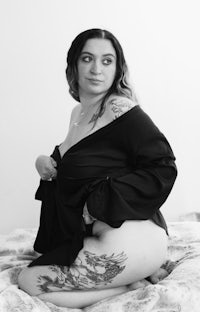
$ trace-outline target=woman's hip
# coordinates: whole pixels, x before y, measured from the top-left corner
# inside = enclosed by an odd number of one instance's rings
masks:
[[[114,287],[124,285],[144,278],[154,273],[166,261],[167,255],[167,236],[165,230],[154,223],[150,220],[140,221],[134,221],[130,220],[125,222],[118,228],[113,228],[102,222],[96,221],[93,229],[94,237],[89,237],[84,240],[84,248],[81,250],[77,259],[82,259],[84,262],[89,264],[88,269],[92,262],[100,277],[105,280],[104,287]],[[97,286],[97,288],[102,287],[101,283]],[[108,276],[111,280],[107,280]]]
[[[140,243],[141,244],[149,242],[153,245],[162,245],[167,246],[167,235],[165,230],[161,227],[156,224],[151,220],[128,220],[124,221],[122,225],[118,228],[114,228],[103,222],[98,220],[94,222],[92,233],[93,232],[94,237],[98,238],[101,243],[106,245],[112,242],[112,244],[117,245],[126,243],[127,246]]]

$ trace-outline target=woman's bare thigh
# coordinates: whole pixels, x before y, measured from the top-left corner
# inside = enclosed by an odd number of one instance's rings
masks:
[[[154,273],[162,264],[166,260],[167,246],[167,237],[164,230],[150,221],[125,221],[120,228],[112,228],[97,220],[94,227],[94,237],[89,237],[84,240],[84,247],[79,253],[75,261],[71,267],[67,267],[58,265],[38,266],[26,268],[19,278],[20,287],[29,293],[35,295],[47,292],[59,291],[80,290],[103,289],[116,287],[129,284],[142,279]]]
[[[96,221],[94,228],[94,233],[98,239],[98,245],[89,237],[85,242],[84,247],[79,254],[77,260],[82,261],[87,261],[87,269],[93,270],[93,272],[88,271],[86,274],[91,285],[94,285],[95,288],[105,288],[116,287],[129,284],[147,277],[154,273],[163,263],[166,259],[167,255],[167,236],[165,230],[149,220],[143,221],[125,221],[120,228],[112,228],[102,222]],[[96,270],[93,276],[94,268]]]

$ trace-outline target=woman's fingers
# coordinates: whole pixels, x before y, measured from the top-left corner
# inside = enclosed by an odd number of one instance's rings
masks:
[[[53,167],[57,167],[57,162],[51,157],[50,156],[51,165],[52,163]]]
[[[46,180],[55,179],[57,175],[57,170],[53,168],[54,169],[49,170],[49,167],[48,170],[41,174],[43,175],[41,176],[43,180]]]

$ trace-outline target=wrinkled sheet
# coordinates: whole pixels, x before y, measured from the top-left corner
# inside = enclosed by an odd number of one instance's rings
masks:
[[[131,311],[136,312],[179,312],[200,312],[200,222],[168,222],[170,236],[169,240],[168,255],[168,259],[164,267],[170,274],[157,284],[153,284],[107,299],[101,301],[93,305],[83,309],[75,309],[58,307],[50,303],[46,303],[35,297],[30,296],[18,288],[17,283],[17,277],[22,268],[23,268],[36,257],[35,253],[32,248],[36,233],[36,229],[18,229],[7,235],[0,235],[0,312],[9,312],[13,311],[22,312],[76,312],[80,311],[89,312],[116,312],[120,311],[129,312]]]

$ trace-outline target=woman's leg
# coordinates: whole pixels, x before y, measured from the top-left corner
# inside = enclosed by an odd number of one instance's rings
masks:
[[[98,301],[114,296],[119,295],[128,291],[128,288],[125,286],[121,286],[121,287],[106,289],[93,290],[83,291],[82,290],[76,291],[63,292],[63,291],[58,292],[46,293],[37,296],[39,298],[45,301],[50,302],[54,304],[62,307],[75,308],[83,308],[98,302]]]
[[[92,237],[85,239],[84,246],[73,265],[69,268],[57,265],[47,266],[37,266],[24,269],[19,277],[19,287],[31,295],[37,295],[42,299],[60,305],[77,307],[89,305],[104,298],[127,291],[125,286],[138,281],[152,274],[159,269],[159,268],[166,259],[167,243],[167,237],[165,231],[150,221],[126,221],[120,228],[114,229],[97,221],[94,227],[94,233],[97,237]]]
[[[29,268],[28,267],[22,270],[18,278],[18,283],[20,288],[32,296],[36,296],[42,300],[49,302],[62,307],[75,308],[83,308],[104,299],[127,292],[128,288],[125,286],[103,289],[93,289],[89,288],[86,290],[75,290],[75,283],[77,276],[77,272],[80,276],[82,270],[87,270],[78,264],[79,260],[77,258],[75,268],[71,268],[70,277],[68,276],[71,281],[72,282],[67,284],[65,273],[68,269],[67,267],[57,266],[37,266]],[[86,240],[85,244],[89,250],[95,252],[100,249],[99,240],[96,238],[90,238]],[[82,289],[84,286],[85,282],[82,283]]]

